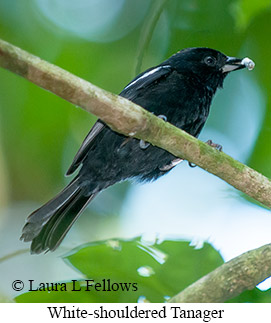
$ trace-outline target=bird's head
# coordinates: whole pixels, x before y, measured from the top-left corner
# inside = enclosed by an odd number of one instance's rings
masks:
[[[196,78],[204,85],[206,85],[216,90],[217,87],[222,87],[225,77],[229,72],[247,67],[250,70],[254,68],[255,64],[251,59],[247,58],[241,59],[233,57],[226,56],[226,55],[216,50],[208,48],[188,48],[178,52],[170,58],[172,67],[173,65],[177,71],[183,74]]]

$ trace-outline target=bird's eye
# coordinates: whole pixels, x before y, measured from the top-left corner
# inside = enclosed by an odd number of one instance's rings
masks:
[[[208,66],[215,66],[216,62],[216,59],[214,57],[210,56],[209,56],[205,58],[204,61]]]

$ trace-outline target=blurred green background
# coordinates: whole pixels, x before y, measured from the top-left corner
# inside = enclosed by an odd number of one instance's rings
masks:
[[[153,233],[173,239],[184,239],[199,247],[203,241],[208,241],[227,260],[246,250],[270,242],[269,234],[271,224],[270,213],[224,183],[199,169],[191,169],[185,164],[158,182],[144,186],[128,183],[122,183],[102,193],[91,205],[55,253],[38,256],[30,256],[27,250],[29,246],[19,241],[20,232],[27,215],[58,192],[69,180],[63,176],[82,140],[96,119],[84,111],[5,70],[0,69],[0,258],[0,299],[9,301],[18,294],[11,289],[11,283],[14,279],[48,281],[68,280],[83,276],[64,263],[60,255],[83,243],[111,238],[130,238],[143,234],[148,241],[153,239]],[[182,48],[203,46],[217,49],[230,56],[249,57],[255,61],[256,67],[253,72],[239,71],[228,77],[222,90],[216,95],[209,120],[200,139],[211,139],[222,144],[224,151],[267,176],[271,177],[271,104],[270,100],[271,82],[271,44],[270,40],[271,22],[271,1],[235,0],[193,0],[189,1],[171,0],[32,0],[26,1],[0,0],[0,37],[109,91],[117,93],[139,72],[162,61]],[[263,301],[258,294],[250,297],[249,301]]]

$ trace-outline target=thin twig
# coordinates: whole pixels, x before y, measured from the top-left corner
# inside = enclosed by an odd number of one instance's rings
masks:
[[[25,249],[20,249],[4,256],[0,258],[0,263],[4,262],[13,258],[17,256],[22,254],[29,253],[29,248]]]

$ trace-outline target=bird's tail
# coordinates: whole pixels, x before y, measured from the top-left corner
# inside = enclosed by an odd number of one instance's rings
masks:
[[[52,251],[56,249],[62,241],[73,224],[77,219],[81,213],[89,203],[96,195],[97,193],[90,194],[89,196],[84,195],[83,188],[78,183],[78,177],[76,177],[69,185],[60,192],[57,196],[35,211],[27,217],[27,222],[23,228],[22,233],[21,240],[26,241],[32,241],[31,246],[31,253],[40,253],[44,251]]]

